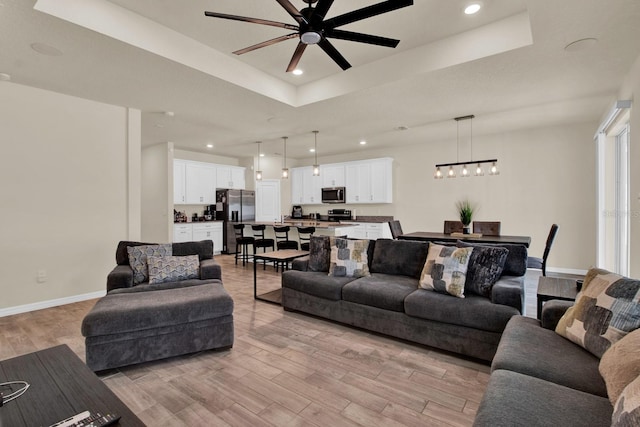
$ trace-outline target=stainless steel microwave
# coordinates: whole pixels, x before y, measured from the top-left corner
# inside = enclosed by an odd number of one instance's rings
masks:
[[[321,188],[322,195],[321,199],[323,203],[345,203],[345,187],[331,187],[327,188]]]

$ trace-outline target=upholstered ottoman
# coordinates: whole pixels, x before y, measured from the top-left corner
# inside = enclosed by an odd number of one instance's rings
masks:
[[[110,293],[100,299],[83,320],[81,333],[85,336],[86,354],[86,363],[92,370],[97,371],[211,349],[224,349],[232,347],[234,339],[233,314],[233,301],[218,279],[205,284],[142,292]]]

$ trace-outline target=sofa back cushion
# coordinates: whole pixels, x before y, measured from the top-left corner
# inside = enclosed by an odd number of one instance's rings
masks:
[[[213,253],[214,249],[212,240],[204,240],[200,241],[196,241],[176,243],[172,243],[173,256],[181,256],[198,255],[199,261],[202,261],[208,259],[213,259]]]
[[[429,244],[425,242],[405,240],[376,239],[372,258],[370,264],[370,269],[371,273],[380,273],[396,275],[403,275],[419,279],[428,254]]]
[[[519,276],[523,276],[526,274],[527,266],[528,250],[526,246],[518,244],[502,244],[480,243],[473,243],[461,241],[457,241],[457,246],[460,247],[487,246],[492,246],[504,248],[509,251],[505,261],[502,273],[504,275]]]

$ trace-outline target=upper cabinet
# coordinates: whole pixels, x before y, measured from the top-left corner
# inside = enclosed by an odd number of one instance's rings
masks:
[[[216,165],[216,179],[218,188],[233,189],[245,189],[245,167],[229,166]]]
[[[245,189],[245,168],[236,166],[222,165],[178,159],[174,159],[173,166],[174,168],[173,173],[174,179],[173,184],[174,198],[174,204],[194,204],[199,205],[216,203],[216,188]]]
[[[329,164],[327,165],[320,165],[320,175],[322,182],[322,187],[345,187],[345,164]]]
[[[313,169],[310,165],[306,167],[292,168],[290,172],[291,186],[292,195],[291,198],[292,204],[321,204],[321,193],[322,183],[321,176],[313,176]]]
[[[392,158],[381,158],[362,161],[345,163],[346,187],[346,203],[392,203]]]

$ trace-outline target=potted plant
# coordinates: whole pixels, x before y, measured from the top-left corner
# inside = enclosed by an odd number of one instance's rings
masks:
[[[475,207],[467,200],[457,202],[457,207],[460,219],[463,225],[463,234],[470,234],[470,226]]]

